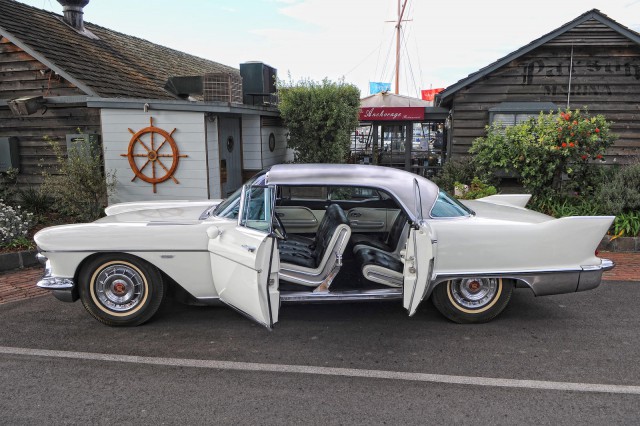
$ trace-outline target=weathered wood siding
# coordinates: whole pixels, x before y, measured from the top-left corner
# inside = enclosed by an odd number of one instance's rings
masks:
[[[608,152],[607,161],[626,162],[640,153],[640,46],[605,25],[593,20],[589,20],[515,60],[454,94],[451,105],[453,110],[452,137],[452,153],[454,157],[467,154],[473,140],[485,134],[485,127],[489,121],[489,109],[503,102],[552,102],[564,109],[567,105],[571,51],[573,46],[573,65],[571,82],[570,109],[587,107],[591,113],[602,114],[609,120],[614,121],[613,130],[620,138]]]
[[[66,134],[77,133],[79,128],[82,133],[98,133],[100,124],[99,111],[78,104],[61,107],[49,106],[33,114],[23,117],[15,117],[7,106],[0,107],[0,136],[17,137],[19,142],[20,172],[19,181],[22,186],[42,183],[40,163],[49,168],[55,163],[55,159],[45,137],[58,141],[65,145]],[[23,96],[63,96],[84,95],[81,91],[61,77],[56,75],[45,66],[3,37],[0,37],[0,99],[8,101]]]
[[[200,112],[152,111],[145,112],[141,110],[109,109],[103,108],[101,112],[105,169],[116,171],[117,185],[115,194],[110,198],[109,203],[147,200],[178,199],[191,200],[209,198],[207,155],[207,146],[205,140],[205,115]],[[150,117],[153,117],[153,125],[169,132],[176,128],[173,137],[180,152],[189,156],[180,159],[174,177],[179,181],[179,185],[170,179],[156,185],[156,193],[153,192],[153,185],[138,179],[132,180],[134,175],[127,158],[121,155],[127,153],[132,134],[127,129],[131,129],[135,132],[150,125]],[[168,169],[171,164],[171,158],[160,158]],[[156,167],[157,176],[162,176],[166,174],[160,167]],[[151,166],[149,165],[143,170],[146,175],[151,176]],[[168,146],[159,153],[171,153]]]

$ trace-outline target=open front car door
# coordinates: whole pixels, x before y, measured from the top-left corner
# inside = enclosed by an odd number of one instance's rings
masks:
[[[427,222],[423,219],[420,189],[417,180],[414,180],[415,200],[417,219],[412,225],[410,230],[404,255],[403,305],[407,310],[410,316],[414,315],[420,303],[426,295],[432,275],[434,260],[434,252],[432,240],[432,231]]]
[[[220,300],[269,329],[278,321],[279,295],[278,284],[279,258],[275,236],[272,226],[275,196],[275,188],[266,186],[245,186],[242,191],[237,226],[221,230],[216,226],[210,227],[207,231],[209,238],[208,248],[210,253],[213,281]]]

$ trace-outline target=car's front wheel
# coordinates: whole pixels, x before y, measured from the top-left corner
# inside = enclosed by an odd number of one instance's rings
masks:
[[[473,278],[455,279],[440,284],[433,290],[432,300],[435,307],[447,318],[458,323],[480,323],[487,322],[496,317],[507,305],[510,299],[514,285],[512,281],[499,278]]]
[[[114,326],[133,326],[142,324],[150,319],[156,313],[162,302],[166,291],[166,287],[161,275],[157,268],[135,257],[122,254],[110,254],[100,256],[88,262],[83,268],[79,277],[80,297],[85,308],[95,319],[107,325]]]

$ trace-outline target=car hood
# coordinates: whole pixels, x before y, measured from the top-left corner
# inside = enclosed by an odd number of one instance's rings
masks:
[[[201,216],[205,210],[215,203],[211,203],[204,205],[198,203],[188,204],[186,203],[180,206],[139,209],[135,210],[112,214],[97,220],[95,223],[145,223],[168,224],[198,222]]]
[[[488,200],[460,200],[464,205],[473,210],[478,218],[516,222],[529,223],[540,223],[549,221],[554,219],[553,217],[521,207],[510,205],[493,203]]]

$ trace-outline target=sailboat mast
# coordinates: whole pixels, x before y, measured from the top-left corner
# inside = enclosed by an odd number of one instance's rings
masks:
[[[398,0],[398,20],[396,26],[396,55],[395,78],[395,94],[399,94],[399,84],[400,62],[400,52],[401,44],[400,40],[401,34],[401,27],[402,19],[408,0],[404,0],[404,3],[401,8],[401,0]]]

